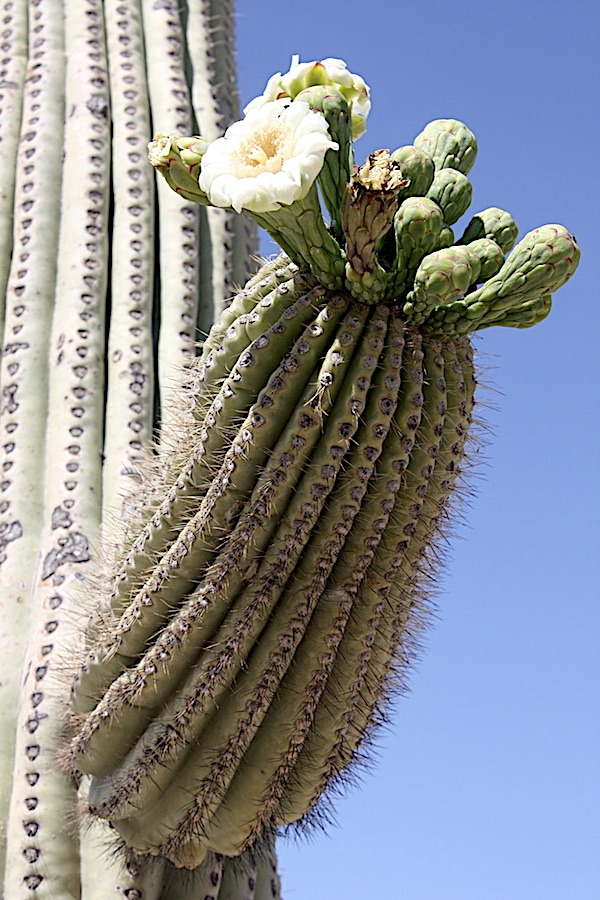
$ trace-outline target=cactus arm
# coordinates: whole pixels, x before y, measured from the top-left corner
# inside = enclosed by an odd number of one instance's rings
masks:
[[[15,207],[13,252],[6,298],[6,314],[1,368],[2,400],[0,431],[2,478],[0,485],[0,602],[1,606],[0,645],[0,754],[0,810],[5,823],[10,799],[20,673],[18,661],[25,643],[30,613],[30,596],[39,549],[43,500],[45,427],[47,411],[47,346],[50,333],[56,271],[57,247],[56,223],[60,217],[61,160],[64,111],[64,49],[62,11],[56,3],[46,2],[37,6],[37,21],[29,21],[31,51],[23,100],[23,115],[17,159],[16,194],[21,199]],[[34,48],[35,39],[43,42]]]
[[[120,514],[125,489],[152,437],[154,413],[154,370],[152,330],[154,279],[153,266],[154,226],[154,182],[151,168],[147,165],[145,147],[150,128],[144,53],[144,43],[139,3],[129,3],[126,7],[115,0],[108,0],[105,7],[107,41],[113,126],[112,137],[114,211],[111,232],[110,322],[107,352],[107,389],[104,442],[103,490],[104,540],[108,537],[110,517]]]
[[[249,446],[265,440],[255,432],[265,429],[272,442],[277,439],[283,423],[278,424],[273,432],[272,420],[277,421],[279,414],[283,417],[291,401],[301,409],[300,396],[303,386],[307,384],[314,367],[314,363],[318,361],[331,334],[331,328],[336,329],[339,325],[340,312],[344,309],[343,304],[331,318],[330,323],[321,315],[317,320],[319,328],[314,328],[311,342],[304,338],[298,342],[298,350],[290,356],[286,368],[293,364],[294,378],[290,380],[290,387],[286,385],[285,368],[277,369],[258,405],[241,427],[236,446]],[[188,609],[183,608],[178,620],[173,623],[173,634],[180,634],[178,655],[186,652],[184,640],[197,642],[200,648],[207,641],[211,641],[225,613],[214,601],[211,605],[214,609],[213,614],[203,599],[212,595],[216,586],[222,594],[228,586],[222,584],[227,564],[231,573],[229,577],[239,587],[244,572],[238,574],[239,558],[235,545],[233,550],[229,550],[227,563],[219,560],[208,573],[206,582],[199,594],[188,603]],[[269,409],[273,411],[272,417],[256,416],[256,411],[263,408],[262,403],[265,396],[269,398]],[[160,640],[157,648],[150,651],[156,665],[163,654]],[[146,681],[145,662],[140,663],[138,676]],[[133,700],[145,682],[137,684],[133,678]],[[157,680],[150,679],[151,697],[154,690],[161,690]],[[170,667],[166,660],[161,665],[161,676],[167,673]],[[99,711],[97,727],[108,717],[102,715],[102,707]],[[165,633],[163,647],[168,649],[170,642],[169,635]],[[90,755],[86,744],[86,755],[81,764],[89,764]],[[243,528],[238,527],[232,538],[235,542],[238,533],[242,537]],[[198,634],[193,634],[189,626],[195,622]],[[247,487],[248,492],[253,486],[254,478],[252,476]],[[261,459],[251,458],[251,463],[262,463]],[[197,622],[198,614],[204,608],[202,619]],[[134,769],[133,774],[137,777],[142,769]],[[77,738],[75,744],[81,753],[80,742]],[[295,398],[290,390],[291,386],[298,394]],[[240,458],[234,448],[232,458]],[[247,558],[245,562],[248,566],[252,560]],[[87,722],[94,722],[94,715]],[[252,464],[251,474],[256,471]]]
[[[36,775],[34,794],[39,812],[35,837],[23,836],[21,807],[14,797],[8,827],[8,855],[19,862],[11,865],[6,884],[7,896],[14,896],[27,880],[39,877],[38,897],[78,897],[80,876],[77,834],[63,828],[75,806],[75,786],[56,768],[56,728],[62,712],[60,703],[61,669],[75,635],[76,610],[86,563],[100,542],[101,460],[97,448],[102,445],[104,403],[103,364],[105,340],[104,313],[108,253],[107,234],[110,158],[110,120],[102,6],[98,0],[82,5],[74,0],[65,6],[65,40],[69,47],[66,75],[66,121],[56,293],[50,350],[46,471],[41,559],[32,611],[32,625],[25,662],[25,676],[19,717],[27,726],[18,732],[14,776],[15,791]],[[75,246],[80,260],[79,267],[71,264]],[[68,331],[74,321],[80,326],[75,333]],[[86,193],[81,203],[81,183]]]
[[[0,337],[4,330],[5,293],[10,266],[13,242],[13,206],[15,191],[16,164],[21,122],[24,85],[27,68],[27,40],[28,22],[26,0],[3,0],[0,14],[3,25],[3,58],[0,70],[0,81],[2,85],[0,92]]]
[[[308,460],[321,432],[321,422],[318,410],[306,412],[316,389],[310,385],[273,450],[270,460],[258,479],[244,517],[238,524],[215,566],[214,585],[208,577],[204,588],[215,599],[215,586],[220,593],[238,591],[249,576],[239,572],[241,546],[246,548],[244,555],[245,569],[275,538],[275,530],[296,488],[301,471]],[[197,666],[192,694],[183,691],[177,701],[182,713],[175,718],[181,730],[187,717],[186,731],[197,735],[208,710],[216,702],[230,713],[208,722],[202,746],[213,747],[229,733],[231,720],[242,716],[240,737],[247,737],[250,726],[237,709],[234,695],[228,696],[227,686],[236,672],[240,660],[247,657],[257,626],[261,629],[272,602],[272,597],[259,595],[246,604],[244,592],[227,617],[215,640],[215,649],[208,645]],[[188,846],[194,852],[196,830],[209,812],[221,779],[227,777],[236,762],[236,748],[225,744],[217,760],[201,751],[200,759],[185,763],[177,778],[182,784],[198,784],[204,774],[203,792],[186,812],[180,808],[181,792],[174,791],[175,781],[160,797],[165,817],[159,832],[146,814],[129,821],[115,821],[116,826],[135,841],[155,841],[170,819],[172,824],[165,830],[168,837],[160,851],[173,860]],[[327,414],[350,362],[366,316],[366,312],[348,312],[317,373],[327,378],[328,389],[321,399],[323,414]],[[170,729],[162,743],[163,753],[178,740]],[[213,850],[228,845],[229,835],[221,834],[216,845],[208,844]],[[138,812],[140,799],[138,795],[132,811]],[[160,777],[156,767],[153,773],[153,781]],[[220,699],[224,689],[226,698]],[[171,803],[171,814],[166,810]]]

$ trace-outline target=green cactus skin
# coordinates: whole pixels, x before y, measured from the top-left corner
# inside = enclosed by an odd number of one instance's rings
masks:
[[[273,237],[292,260],[304,270],[310,270],[323,286],[332,290],[338,290],[343,286],[344,264],[341,248],[325,225],[323,220],[316,185],[312,186],[305,198],[295,201],[291,210],[284,207],[276,213],[249,213],[250,217]]]
[[[312,109],[317,109],[322,112],[327,121],[332,139],[338,143],[338,150],[328,150],[324,159],[324,164],[318,179],[326,206],[331,218],[332,233],[340,240],[343,233],[340,212],[346,184],[351,181],[353,156],[352,151],[352,127],[348,104],[341,92],[330,86],[313,86],[302,91],[297,95],[296,100],[308,102]]]
[[[495,240],[488,238],[480,238],[471,241],[464,246],[474,253],[478,259],[480,268],[477,275],[471,283],[482,282],[487,280],[498,273],[504,264],[504,254],[501,247]],[[459,244],[456,246],[463,246]]]
[[[444,225],[439,232],[438,238],[433,249],[436,250],[442,249],[450,247],[454,244],[454,233],[452,228],[448,225]]]
[[[480,257],[472,250],[470,245],[457,247],[453,246],[438,250],[424,258],[416,272],[413,289],[409,294],[403,308],[404,313],[416,324],[424,321],[432,308],[463,297],[471,284],[477,280],[481,270]]]
[[[402,173],[409,179],[409,184],[401,189],[398,195],[399,203],[408,197],[419,196],[425,196],[433,181],[435,173],[434,163],[430,156],[422,149],[412,145],[408,145],[399,148],[392,152],[391,158],[400,164]]]
[[[402,202],[394,219],[394,226],[396,249],[396,260],[390,274],[391,289],[396,299],[401,299],[411,285],[416,271],[421,261],[426,255],[434,250],[439,241],[444,224],[443,214],[439,205],[429,198],[411,197]]]

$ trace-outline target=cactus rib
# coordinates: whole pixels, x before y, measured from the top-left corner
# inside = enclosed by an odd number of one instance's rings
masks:
[[[26,674],[19,713],[28,722],[18,735],[14,778],[18,791],[29,776],[36,774],[37,830],[33,839],[23,834],[21,811],[14,802],[8,828],[8,851],[17,861],[9,870],[4,890],[13,897],[29,879],[40,878],[38,896],[74,896],[79,882],[79,856],[77,834],[56,834],[57,823],[64,821],[75,804],[75,784],[55,768],[56,723],[60,720],[58,693],[61,663],[74,636],[77,607],[92,547],[100,544],[101,484],[101,461],[94,449],[100,445],[103,428],[104,398],[102,370],[105,342],[106,271],[108,255],[107,232],[110,158],[110,121],[108,115],[108,87],[102,6],[99,0],[87,0],[85,5],[70,1],[65,8],[65,35],[71,49],[67,62],[67,102],[70,113],[66,120],[64,174],[62,189],[56,292],[50,346],[52,363],[48,400],[49,410],[61,409],[61,416],[49,416],[44,464],[48,475],[44,503],[44,536],[40,548],[40,560],[25,667]],[[71,172],[85,173],[85,203],[80,203],[80,184]],[[80,328],[76,335],[65,336],[65,322],[78,321]],[[68,256],[76,245],[82,264],[73,267]]]
[[[30,597],[35,578],[35,562],[38,558],[43,510],[44,456],[48,380],[47,359],[56,274],[57,236],[55,225],[60,216],[61,160],[64,107],[64,37],[61,11],[44,2],[38,8],[36,22],[26,4],[13,4],[15,19],[7,28],[19,46],[25,39],[30,47],[22,101],[10,122],[20,136],[15,160],[6,160],[6,171],[13,167],[16,203],[4,217],[2,227],[11,226],[13,234],[8,285],[2,284],[4,326],[0,378],[2,397],[0,420],[2,478],[0,482],[0,553],[1,641],[4,648],[24,648],[31,617]],[[7,820],[12,794],[22,806],[21,783],[16,791],[12,780],[21,672],[10,651],[0,653],[0,723],[3,739],[0,743],[0,808],[3,823]],[[5,828],[0,836],[0,879],[3,875],[7,833]],[[11,129],[2,145],[8,155],[15,136]],[[21,60],[16,60],[15,83],[19,84]],[[11,192],[7,183],[7,201]]]
[[[243,586],[245,579],[244,570],[240,570],[241,552],[244,556],[244,569],[250,565],[257,554],[270,538],[276,519],[271,517],[272,504],[286,503],[298,476],[298,467],[291,465],[292,460],[306,458],[320,431],[320,420],[316,412],[309,416],[304,406],[314,395],[314,385],[309,385],[286,429],[279,440],[248,504],[247,514],[238,524],[214,565],[208,571],[200,593],[215,605],[219,595],[224,596],[226,590],[231,596]],[[193,725],[192,715],[196,706],[200,714],[221,683],[223,677],[229,678],[228,669],[233,660],[228,662],[218,643],[214,653],[204,650],[206,675],[194,675],[193,695],[183,696],[175,700],[182,713],[177,716],[182,728],[185,721]],[[360,318],[353,313],[345,318],[346,326],[340,332],[342,351],[335,340],[320,367],[324,375],[332,372],[332,360],[341,366],[336,375],[338,382],[342,378],[344,367],[338,357],[342,352],[351,354],[355,340],[352,333],[361,326]],[[231,625],[239,641],[252,623],[252,605],[241,614],[245,627]],[[337,389],[332,378],[329,388],[331,399],[324,396],[322,402],[325,410],[333,400]],[[234,624],[237,620],[236,607],[232,607],[229,617]],[[132,770],[131,779],[138,779],[139,767]],[[171,734],[167,739],[171,745],[176,736]],[[160,754],[164,756],[168,745],[164,744]],[[349,334],[350,344],[345,343]],[[260,597],[256,598],[260,609]],[[247,544],[252,536],[252,545]],[[158,778],[155,770],[153,778]]]
[[[116,0],[108,0],[105,5],[106,33],[113,124],[112,129],[112,155],[119,163],[113,167],[112,182],[114,205],[111,239],[110,315],[107,354],[107,388],[104,443],[103,490],[104,540],[108,539],[110,517],[118,515],[130,477],[137,474],[143,451],[152,438],[154,413],[154,372],[152,344],[154,276],[152,249],[154,242],[154,184],[151,171],[145,162],[145,137],[151,131],[146,80],[143,33],[139,3],[133,2],[125,6]]]

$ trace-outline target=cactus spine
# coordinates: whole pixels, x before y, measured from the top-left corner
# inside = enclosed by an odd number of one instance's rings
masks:
[[[199,235],[209,233],[205,215],[197,205],[184,205],[162,184],[155,204],[156,181],[145,157],[154,114],[167,128],[216,134],[237,116],[231,4],[188,3],[183,11],[176,3],[14,0],[3,4],[3,37],[1,141],[0,292],[2,296],[2,465],[0,539],[2,615],[1,693],[2,777],[0,786],[3,897],[105,897],[115,895],[143,898],[192,895],[192,878],[183,879],[160,859],[151,866],[107,852],[107,830],[103,823],[78,831],[77,809],[88,789],[57,769],[56,756],[64,710],[66,660],[76,646],[82,603],[90,590],[91,558],[112,547],[116,522],[132,505],[124,498],[151,441],[155,439],[158,406],[168,411],[173,393],[184,378],[182,364],[232,293],[232,284],[245,282],[255,244],[252,222],[231,228],[233,213],[211,210],[219,221],[198,257]],[[277,884],[271,847],[247,865],[263,872],[253,880]],[[217,896],[224,866],[213,859],[217,883],[203,869],[194,881],[196,891],[207,878]],[[195,97],[200,83],[210,104]]]

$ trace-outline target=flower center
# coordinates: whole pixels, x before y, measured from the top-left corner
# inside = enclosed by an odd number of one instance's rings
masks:
[[[262,172],[276,173],[281,171],[283,164],[290,154],[290,141],[293,148],[293,130],[282,123],[271,125],[255,131],[245,137],[233,151],[231,155],[232,170],[238,178],[255,177]]]

